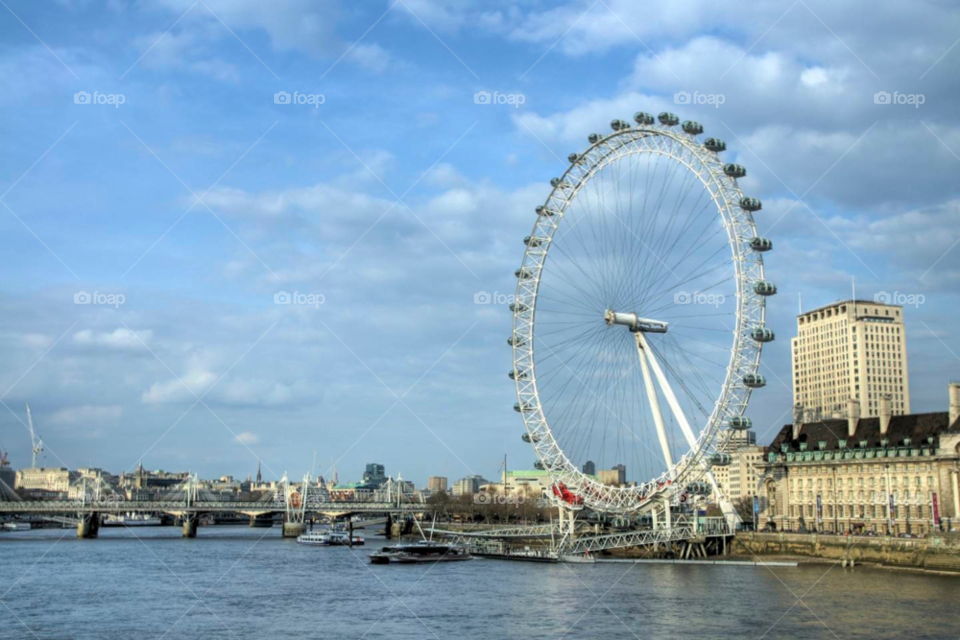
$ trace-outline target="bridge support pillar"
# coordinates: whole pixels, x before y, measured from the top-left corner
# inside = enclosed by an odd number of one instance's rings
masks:
[[[384,534],[387,539],[391,539],[393,536],[393,519],[392,514],[388,513],[386,518]]]
[[[198,523],[198,519],[196,515],[191,514],[184,516],[182,523],[182,537],[187,538],[195,538],[197,535]]]
[[[286,522],[283,525],[282,537],[287,538],[295,538],[306,532],[306,526],[304,523]]]
[[[83,516],[77,526],[77,537],[80,539],[93,539],[98,537],[100,522],[100,518],[99,514],[88,515]]]

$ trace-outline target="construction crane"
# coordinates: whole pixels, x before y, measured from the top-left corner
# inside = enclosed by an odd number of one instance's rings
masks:
[[[37,469],[37,458],[38,454],[44,451],[42,438],[38,437],[35,432],[29,403],[26,403],[26,412],[28,420],[28,425],[32,443],[32,468]]]

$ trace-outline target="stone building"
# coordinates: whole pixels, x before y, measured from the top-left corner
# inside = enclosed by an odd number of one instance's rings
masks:
[[[802,406],[807,421],[845,416],[848,398],[857,400],[863,417],[878,417],[881,397],[890,395],[892,415],[910,414],[910,400],[903,307],[864,300],[846,300],[805,312],[797,317],[797,336],[791,340],[794,403]]]
[[[730,454],[730,465],[716,466],[712,468],[716,480],[726,500],[735,503],[742,498],[752,498],[759,491],[759,480],[762,473],[762,467],[764,459],[765,447],[756,444],[756,437],[754,432],[750,430],[736,432],[722,444],[720,451]]]
[[[960,530],[960,483],[960,383],[951,383],[949,390],[950,412],[901,415],[893,415],[890,397],[881,398],[879,417],[860,418],[857,403],[850,399],[847,419],[830,419],[806,423],[798,419],[783,427],[766,451],[762,477],[760,527],[775,530],[867,533],[898,535],[924,535],[933,529]]]

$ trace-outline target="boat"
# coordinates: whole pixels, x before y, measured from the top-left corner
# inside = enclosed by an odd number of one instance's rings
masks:
[[[361,546],[365,544],[362,534],[356,533],[351,534],[345,531],[335,530],[321,530],[309,532],[298,536],[297,542],[301,544],[316,546]]]
[[[459,545],[438,543],[426,540],[413,544],[403,544],[384,547],[370,555],[370,560],[372,564],[448,562],[449,561],[463,561],[472,559],[471,555],[467,549]]]
[[[26,531],[31,529],[30,523],[26,522],[4,522],[0,524],[0,531],[10,532],[17,531]]]
[[[130,513],[126,514],[114,515],[107,515],[102,521],[101,526],[106,527],[127,527],[150,526],[160,526],[162,524],[161,517],[149,514]]]
[[[596,558],[588,552],[576,555],[572,554],[560,554],[559,559],[563,563],[596,564]]]

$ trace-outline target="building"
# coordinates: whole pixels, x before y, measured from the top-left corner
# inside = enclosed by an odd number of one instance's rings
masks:
[[[75,481],[81,476],[76,472],[72,472],[65,468],[27,468],[16,471],[15,490],[51,492],[66,494],[70,489],[71,483]]]
[[[730,464],[725,466],[712,466],[712,472],[726,500],[732,502],[757,495],[764,459],[765,447],[756,444],[756,434],[751,430],[731,431],[729,438],[722,443],[718,450],[728,453],[731,459]]]
[[[791,340],[794,404],[803,409],[805,420],[811,422],[820,418],[844,417],[848,401],[852,398],[858,402],[863,417],[875,417],[879,415],[881,397],[890,394],[893,416],[910,414],[910,401],[903,307],[862,300],[846,300],[803,313],[797,317],[797,336]]]
[[[432,476],[428,478],[428,491],[433,494],[438,493],[443,493],[447,492],[448,484],[448,480],[446,477],[438,476]]]
[[[762,478],[760,526],[775,530],[924,535],[934,529],[960,530],[957,519],[960,514],[960,383],[951,383],[949,390],[949,412],[894,415],[890,398],[882,398],[879,417],[859,418],[853,410],[848,418],[785,425],[765,452]]]
[[[594,476],[596,475],[596,467],[593,461],[588,460],[582,467],[582,472],[587,475]]]
[[[479,493],[481,485],[491,484],[481,476],[477,475],[471,475],[456,481],[453,486],[453,496],[471,495]]]
[[[376,487],[378,487],[386,481],[385,469],[384,465],[375,463],[370,463],[366,465],[362,478],[364,483]]]
[[[622,464],[618,464],[608,470],[599,470],[596,475],[599,481],[605,485],[616,486],[626,486],[626,467]]]

